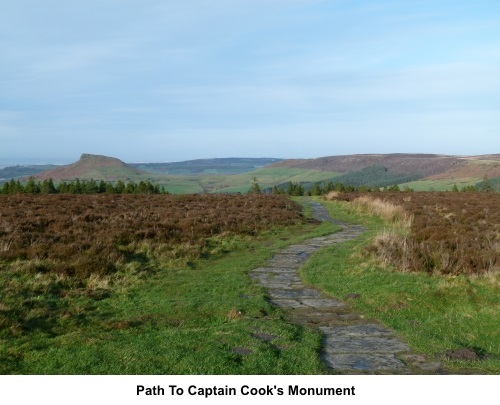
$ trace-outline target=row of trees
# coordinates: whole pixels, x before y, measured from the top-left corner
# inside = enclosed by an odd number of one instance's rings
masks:
[[[358,192],[393,191],[401,191],[399,187],[396,185],[381,188],[374,186],[357,186],[347,185],[340,182],[317,182],[312,185],[308,184],[288,182],[288,183],[280,185],[275,185],[271,188],[261,189],[255,177],[249,192],[250,194],[259,193],[286,194],[293,196],[315,196],[327,194],[327,193],[332,191],[347,192]],[[402,191],[414,191],[410,188],[406,188]]]
[[[102,180],[98,182],[92,179],[88,180],[77,180],[69,182],[62,182],[55,184],[52,179],[37,181],[34,178],[30,177],[27,182],[23,184],[18,180],[11,179],[8,183],[4,183],[0,191],[1,194],[17,194],[21,193],[34,194],[98,194],[102,193],[111,194],[168,194],[165,190],[163,186],[154,185],[149,181],[140,181],[139,183],[131,182],[125,183],[120,180],[113,184]]]
[[[291,181],[285,184],[275,185],[271,188],[261,189],[255,177],[249,192],[251,194],[261,193],[284,194],[292,196],[317,196],[326,194],[332,191],[347,192],[369,192],[392,191],[399,191],[410,192],[415,190],[408,187],[401,188],[397,185],[388,186],[382,187],[365,185],[355,186],[332,181],[326,182],[317,182],[311,185],[311,183],[292,183]],[[495,191],[491,180],[486,179],[482,182],[475,185],[466,186],[459,189],[455,183],[451,191],[458,192],[488,192]]]
[[[495,178],[491,179],[484,177],[483,181],[474,185],[464,186],[460,190],[456,184],[453,184],[452,191],[457,192],[461,191],[462,192],[487,192],[500,191],[500,178]]]

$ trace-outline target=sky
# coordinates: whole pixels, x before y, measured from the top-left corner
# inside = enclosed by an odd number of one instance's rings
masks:
[[[0,0],[0,165],[35,163],[72,163],[83,153],[109,155],[128,162],[160,162],[222,157],[308,158],[361,153],[430,153],[460,155],[500,153],[500,0],[389,0],[385,1],[285,0]]]

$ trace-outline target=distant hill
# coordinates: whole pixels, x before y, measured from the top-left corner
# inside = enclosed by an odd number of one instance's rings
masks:
[[[475,186],[487,178],[496,190],[500,182],[500,154],[473,156],[452,156],[432,154],[364,154],[322,157],[314,159],[296,159],[282,160],[275,158],[228,158],[204,159],[167,163],[133,163],[127,164],[116,158],[98,155],[83,154],[79,161],[69,165],[56,167],[39,173],[40,167],[14,166],[8,169],[6,179],[25,175],[24,179],[31,175],[40,180],[51,178],[56,181],[79,179],[91,179],[115,182],[119,180],[136,182],[147,180],[165,187],[168,192],[175,193],[247,192],[255,178],[264,190],[290,182],[303,184],[306,189],[310,187],[316,182],[338,182],[355,186],[368,185],[381,187],[396,184],[402,188],[409,187],[415,190],[451,190],[455,184],[460,188],[467,186]]]
[[[459,162],[444,172],[435,174],[427,178],[429,179],[439,179],[462,178],[468,177],[483,178],[485,177],[490,178],[500,177],[500,155],[487,155],[483,156],[476,156],[459,158]]]
[[[22,165],[8,166],[0,169],[0,181],[5,180],[9,180],[13,178],[15,179],[33,175],[44,171],[53,169],[59,166],[55,165],[46,164],[44,165]]]
[[[271,165],[270,167],[288,167],[323,170],[344,173],[360,171],[369,167],[384,167],[390,172],[405,175],[416,175],[424,177],[444,172],[460,162],[459,158],[454,156],[449,156],[426,154],[361,154],[357,155],[331,156],[313,159],[285,160]]]
[[[204,174],[239,174],[249,172],[260,168],[267,165],[281,161],[283,159],[271,158],[215,158],[211,159],[201,159],[176,162],[154,163],[129,163],[128,165],[151,173],[160,174],[177,174],[181,175]]]
[[[334,181],[357,186],[362,184],[384,186],[392,184],[413,187],[420,190],[429,189],[443,190],[451,188],[453,184],[464,185],[473,185],[485,178],[495,178],[500,177],[500,154],[475,156],[454,156],[430,154],[361,154],[357,155],[332,156],[313,159],[284,160],[270,165],[268,168],[287,168],[336,172],[340,174]]]
[[[68,165],[58,167],[54,169],[35,174],[33,177],[39,180],[43,180],[51,178],[55,181],[72,180],[77,178],[82,179],[89,179],[111,181],[135,181],[142,177],[148,177],[148,173],[138,169],[131,167],[120,160],[116,158],[99,155],[87,154],[82,154],[79,161]]]

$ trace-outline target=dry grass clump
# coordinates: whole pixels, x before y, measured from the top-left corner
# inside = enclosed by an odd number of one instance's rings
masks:
[[[323,199],[328,200],[336,200],[340,196],[341,192],[337,191],[331,191],[329,192],[323,196]]]
[[[407,271],[424,271],[430,273],[453,274],[480,274],[495,273],[500,270],[500,193],[460,193],[438,192],[394,193],[382,193],[370,193],[369,197],[354,193],[344,193],[336,198],[350,202],[359,209],[382,217],[396,226],[379,234],[368,249],[386,263]]]
[[[413,216],[409,213],[400,205],[395,204],[386,200],[383,200],[379,198],[372,198],[368,196],[362,196],[352,200],[352,205],[358,210],[369,214],[378,216],[402,229],[408,229],[411,227],[413,220]]]
[[[303,220],[299,206],[282,195],[177,195],[30,195],[0,195],[0,262],[31,261],[33,273],[53,272],[81,280],[97,277],[101,279],[117,271],[117,266],[131,260],[142,260],[150,253],[175,258],[180,256],[199,257],[214,250],[213,244],[219,239],[244,235],[251,236],[274,226],[294,224]]]

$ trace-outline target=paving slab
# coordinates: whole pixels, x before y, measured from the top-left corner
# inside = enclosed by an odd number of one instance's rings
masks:
[[[324,342],[324,352],[333,354],[338,353],[374,353],[385,354],[390,353],[394,354],[398,353],[402,353],[410,350],[407,344],[395,337],[367,336],[348,337],[342,336],[334,336],[326,335]]]
[[[326,365],[333,369],[347,371],[371,371],[376,370],[380,371],[389,370],[402,370],[406,369],[406,365],[403,362],[396,358],[394,354],[383,354],[377,353],[373,354],[361,353],[363,354],[355,353],[345,353],[341,354],[329,354],[323,357],[324,362],[325,360]]]
[[[298,257],[297,255],[286,254],[279,254],[268,260],[267,264],[272,267],[285,268],[292,268],[296,269],[300,267],[305,260],[305,258]]]
[[[301,308],[306,308],[308,307],[296,300],[288,299],[272,299],[271,298],[270,303],[282,308],[290,309]]]
[[[318,250],[319,249],[309,245],[304,244],[302,245],[292,245],[281,251],[282,254],[311,254]]]
[[[342,307],[346,306],[346,304],[340,301],[334,299],[326,298],[321,298],[317,299],[301,299],[300,301],[305,305],[312,308],[329,308]]]
[[[274,299],[299,299],[302,303],[305,299],[320,298],[320,294],[317,290],[309,288],[302,288],[304,289],[291,290],[273,289],[269,289],[269,296]],[[303,303],[306,305],[308,304]]]
[[[385,327],[381,326],[377,324],[365,324],[361,325],[350,325],[341,327],[331,328],[319,328],[325,334],[332,336],[352,337],[356,336],[393,336],[395,332]]]
[[[297,270],[296,268],[288,267],[260,267],[262,268],[257,268],[252,270],[249,274],[258,273],[291,273],[296,274]]]

